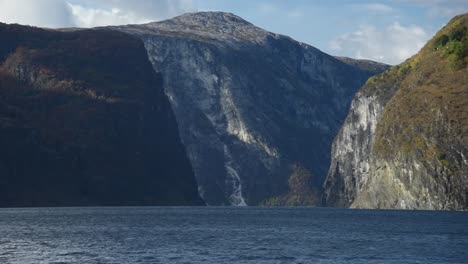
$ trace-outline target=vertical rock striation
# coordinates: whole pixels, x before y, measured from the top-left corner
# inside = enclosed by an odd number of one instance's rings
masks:
[[[333,139],[346,115],[352,97],[357,90],[369,77],[386,69],[385,65],[364,61],[357,61],[345,58],[335,58],[305,44],[297,42],[288,37],[267,32],[232,14],[217,12],[204,12],[184,15],[163,22],[117,27],[116,29],[137,35],[144,41],[150,59],[156,71],[163,75],[164,88],[177,118],[181,137],[185,145],[199,184],[199,192],[208,204],[256,205],[269,198],[279,196],[288,191],[288,178],[292,164],[301,164],[314,175],[313,185],[321,186],[330,161],[329,150]]]
[[[468,70],[467,66],[468,48],[468,14],[453,18],[417,55],[379,75],[371,78],[355,96],[349,113],[333,144],[331,165],[324,186],[323,200],[326,205],[342,207],[447,210],[468,210]]]

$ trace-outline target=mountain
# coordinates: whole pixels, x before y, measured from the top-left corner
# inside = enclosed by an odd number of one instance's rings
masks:
[[[154,71],[141,40],[124,33],[103,29],[62,32],[15,25],[0,24],[0,206],[64,206],[87,205],[200,205],[205,204],[198,195],[196,181],[184,148],[179,138],[177,124],[168,100],[163,91],[161,76]]]
[[[349,65],[357,67],[362,70],[366,71],[370,73],[381,73],[391,67],[388,65],[373,61],[364,59],[354,59],[347,57],[343,57],[335,56],[335,58]]]
[[[323,200],[327,206],[342,207],[453,210],[468,210],[468,204],[468,13],[453,19],[430,40],[420,52],[403,63],[369,79],[356,95],[351,105],[350,112],[333,144],[331,166],[325,183]]]
[[[163,78],[164,89],[170,101],[179,125],[179,132],[195,172],[201,196],[209,205],[255,205],[277,197],[284,197],[289,191],[288,179],[294,175],[294,169],[299,167],[311,174],[303,184],[312,183],[314,193],[318,196],[329,166],[331,143],[345,118],[354,94],[369,77],[388,69],[386,65],[365,61],[357,61],[329,56],[315,48],[287,37],[263,30],[233,14],[220,12],[201,12],[182,15],[166,21],[141,25],[120,26],[111,28],[135,35],[143,40],[154,68]]]

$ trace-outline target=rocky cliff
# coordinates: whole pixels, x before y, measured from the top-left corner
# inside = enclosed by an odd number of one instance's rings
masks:
[[[179,137],[177,125],[168,100],[163,91],[161,78],[153,69],[141,40],[124,33],[104,29],[61,32],[14,25],[0,25],[0,206],[60,206],[83,205],[199,205],[204,204],[197,192],[197,186],[191,166]]]
[[[256,205],[267,199],[281,196],[288,192],[288,178],[294,163],[311,172],[313,185],[317,188],[321,187],[329,165],[331,143],[346,115],[353,95],[369,77],[386,69],[385,65],[364,61],[356,61],[345,58],[335,58],[305,44],[295,41],[288,37],[265,31],[232,14],[217,12],[204,12],[184,15],[157,23],[116,27],[116,29],[139,36],[144,42],[154,69],[163,76],[165,92],[169,98],[179,124],[179,132],[185,145],[199,184],[199,192],[208,204]]]
[[[468,14],[453,18],[417,55],[379,75],[371,78],[359,91],[352,102],[350,111],[333,144],[331,164],[324,187],[323,201],[327,206],[370,208],[425,209],[450,210],[468,210],[468,60]]]

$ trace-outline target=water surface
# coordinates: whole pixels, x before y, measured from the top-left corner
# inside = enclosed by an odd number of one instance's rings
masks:
[[[0,209],[0,263],[30,264],[45,263],[245,263],[468,263],[468,213],[462,212],[396,211],[331,209],[319,208],[245,208],[219,207],[197,208],[129,207],[123,208],[46,208],[24,209]]]

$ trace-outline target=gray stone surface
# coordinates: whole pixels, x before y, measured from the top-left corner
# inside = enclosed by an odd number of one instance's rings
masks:
[[[217,12],[205,12],[183,15],[170,20],[142,25],[123,26],[116,29],[140,36],[144,41],[150,60],[163,77],[165,91],[170,100],[178,122],[181,137],[185,145],[199,184],[199,192],[208,204],[255,205],[268,198],[280,195],[287,191],[287,181],[292,163],[301,163],[313,173],[315,186],[321,186],[329,165],[331,143],[346,115],[353,95],[368,77],[384,70],[388,66],[366,61],[356,61],[332,57],[310,46],[287,37],[263,30],[232,14]]]

